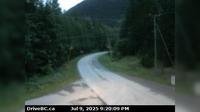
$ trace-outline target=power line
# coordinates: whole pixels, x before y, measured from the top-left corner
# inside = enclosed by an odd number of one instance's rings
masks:
[[[169,49],[167,46],[166,42],[162,33],[160,29],[158,24],[157,23],[157,17],[164,16],[162,15],[174,14],[174,12],[164,12],[166,13],[158,14],[153,15],[154,29],[154,66],[156,71],[158,66],[157,65],[157,29],[159,33],[162,41],[164,44],[166,51],[171,63],[173,64],[173,61],[170,54]],[[152,16],[151,14],[150,16]]]
[[[167,46],[167,44],[161,31],[158,24],[156,24],[160,35],[162,41],[166,50],[168,56],[170,60],[171,64],[173,64],[173,61],[170,54],[169,49]]]

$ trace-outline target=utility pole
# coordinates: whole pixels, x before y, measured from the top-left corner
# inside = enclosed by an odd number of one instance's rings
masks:
[[[157,15],[155,15],[153,16],[154,22],[154,66],[156,72],[157,70],[157,26],[156,19]]]
[[[156,72],[158,68],[158,64],[157,61],[158,63],[157,59],[158,61],[157,56],[157,30],[159,31],[161,31],[157,29],[160,27],[158,27],[157,22],[157,17],[159,17],[163,15],[170,14],[172,13],[168,12],[167,13],[157,14],[153,15],[154,27],[154,67]],[[164,44],[166,48],[167,49],[167,47],[165,43]],[[169,55],[168,51],[167,51],[168,55]],[[163,39],[161,40],[165,41]],[[164,37],[160,37],[162,38]]]

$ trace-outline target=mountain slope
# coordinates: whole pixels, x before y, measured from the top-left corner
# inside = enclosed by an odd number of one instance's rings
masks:
[[[99,21],[108,25],[113,26],[117,25],[124,15],[128,6],[128,1],[130,0],[84,0],[84,1],[71,9],[67,12],[69,14],[74,16],[81,17],[88,19],[93,19]]]

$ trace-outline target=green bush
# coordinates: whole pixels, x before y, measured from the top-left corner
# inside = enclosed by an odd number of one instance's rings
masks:
[[[154,64],[152,56],[151,56],[148,54],[146,55],[142,58],[140,63],[145,67],[150,68],[152,68]]]
[[[124,56],[128,55],[128,50],[129,52],[128,44],[127,46],[128,40],[127,39],[123,39],[121,40],[120,40],[116,43],[114,48],[113,51],[113,55],[114,55],[118,58],[120,58]]]

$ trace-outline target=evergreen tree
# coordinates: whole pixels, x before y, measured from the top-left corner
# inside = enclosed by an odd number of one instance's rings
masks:
[[[130,5],[128,9],[126,17],[122,25],[120,35],[120,39],[116,49],[118,49],[116,52],[122,56],[125,55],[140,55],[142,58],[142,64],[149,67],[153,66],[154,52],[155,48],[154,47],[155,42],[154,38],[155,34],[154,32],[156,29],[157,39],[157,43],[156,41],[157,46],[158,56],[157,56],[159,61],[165,65],[168,66],[172,65],[174,60],[174,40],[175,42],[174,33],[174,27],[175,22],[174,9],[174,1],[172,0],[159,1],[157,0],[130,0]],[[154,17],[156,17],[156,27],[153,26],[155,26]]]

